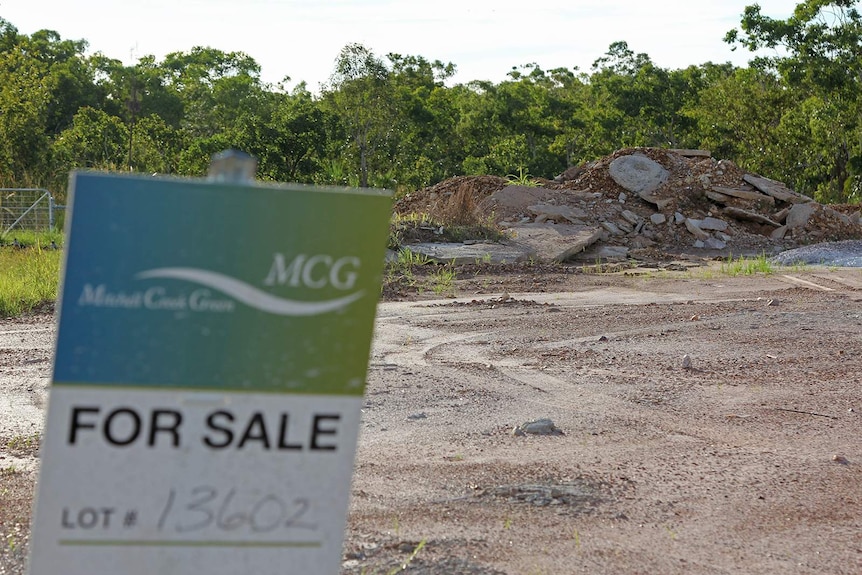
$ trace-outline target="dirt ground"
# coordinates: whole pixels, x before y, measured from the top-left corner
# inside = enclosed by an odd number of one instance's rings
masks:
[[[862,567],[862,270],[808,267],[766,275],[730,277],[712,269],[584,274],[562,267],[538,271],[525,267],[459,273],[454,285],[455,298],[435,299],[433,292],[394,295],[379,306],[352,491],[342,573],[493,574],[621,573],[704,574],[859,574]],[[0,574],[23,572],[29,506],[38,454],[27,438],[38,437],[51,360],[51,316],[44,314],[0,324]],[[512,434],[516,425],[546,417],[562,432],[554,435]]]

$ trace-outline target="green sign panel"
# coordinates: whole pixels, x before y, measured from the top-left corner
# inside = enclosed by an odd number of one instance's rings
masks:
[[[364,381],[391,206],[389,194],[289,186],[246,186],[79,173],[73,177],[73,201],[54,384],[119,385],[289,393],[362,394]]]

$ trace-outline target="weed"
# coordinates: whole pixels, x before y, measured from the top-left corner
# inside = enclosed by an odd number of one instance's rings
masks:
[[[8,451],[12,453],[34,452],[38,449],[40,441],[40,436],[37,432],[31,435],[17,435],[8,440],[6,446]]]
[[[21,470],[13,464],[5,467],[0,468],[0,477],[3,477],[21,474]]]
[[[508,185],[516,185],[532,187],[538,187],[542,185],[534,179],[529,173],[528,169],[527,169],[522,166],[518,168],[518,175],[511,174],[506,176]]]
[[[416,547],[408,558],[399,566],[387,572],[387,575],[394,575],[402,571],[405,571],[416,557],[420,551],[424,548],[426,542],[423,539]]]
[[[431,263],[431,258],[423,254],[412,251],[406,248],[403,248],[398,251],[396,263],[400,266],[409,267],[425,265]]]
[[[454,288],[454,282],[456,278],[456,274],[453,261],[445,266],[441,267],[432,274],[430,281],[431,290],[438,296],[447,295],[445,296],[455,297]]]

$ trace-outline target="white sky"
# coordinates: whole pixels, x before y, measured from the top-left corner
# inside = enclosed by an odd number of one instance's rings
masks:
[[[605,53],[612,42],[624,40],[635,53],[646,52],[659,67],[677,69],[710,61],[745,65],[752,56],[740,48],[734,52],[722,40],[727,31],[738,26],[745,5],[759,3],[763,13],[775,18],[787,18],[796,6],[797,0],[535,0],[528,2],[497,0],[155,0],[0,0],[0,16],[13,24],[21,33],[30,34],[40,29],[56,30],[64,39],[87,40],[91,50],[133,65],[140,56],[151,54],[160,59],[170,52],[187,51],[196,46],[208,46],[225,51],[243,51],[262,65],[262,80],[274,84],[289,75],[292,85],[303,80],[314,93],[328,79],[341,48],[350,43],[359,42],[383,59],[390,52],[455,63],[458,72],[453,82],[465,83],[474,79],[501,82],[512,67],[534,62],[545,70],[562,67],[589,72],[592,62]]]

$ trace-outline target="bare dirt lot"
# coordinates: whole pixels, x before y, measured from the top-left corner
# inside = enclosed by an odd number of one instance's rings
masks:
[[[665,574],[857,574],[862,572],[862,280],[860,269],[810,268],[737,278],[711,272],[634,274],[533,273],[527,269],[498,274],[458,275],[454,299],[431,300],[431,293],[380,304],[356,462],[342,573],[446,574],[660,573]],[[0,324],[0,573],[21,573],[37,453],[26,441],[39,433],[52,353],[49,314]],[[551,419],[559,434],[512,434],[515,427],[543,417]]]

